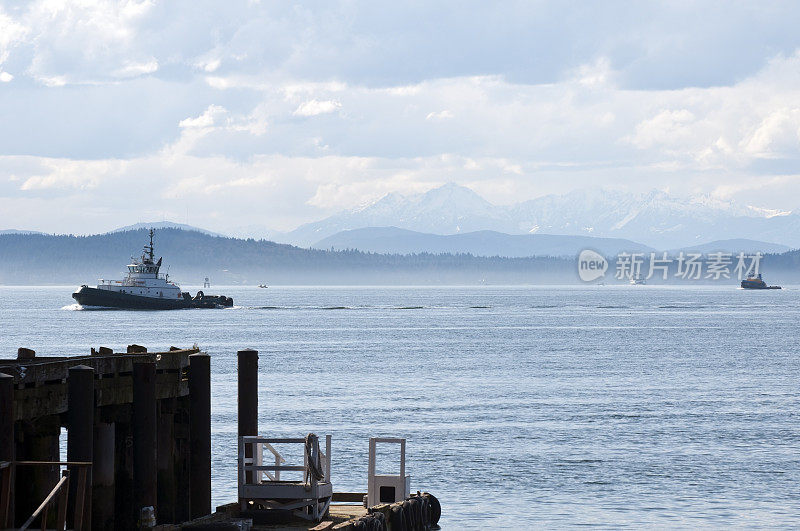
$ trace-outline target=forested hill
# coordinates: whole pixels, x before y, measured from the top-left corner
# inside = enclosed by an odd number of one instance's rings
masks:
[[[163,229],[155,231],[155,257],[164,256],[163,272],[181,284],[198,285],[208,275],[215,284],[362,284],[529,283],[533,284],[574,282],[576,278],[574,260],[552,258],[490,258],[447,254],[385,255],[348,251],[330,251],[307,249],[262,240],[223,238],[191,231]],[[95,284],[98,278],[122,279],[131,256],[140,256],[148,239],[147,230],[138,230],[88,236],[25,234],[0,234],[0,284]]]

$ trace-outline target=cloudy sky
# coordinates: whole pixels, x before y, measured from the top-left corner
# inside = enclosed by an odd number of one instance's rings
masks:
[[[249,225],[283,230],[377,198],[388,192],[417,193],[450,181],[469,186],[494,203],[507,203],[594,185],[641,192],[656,188],[680,195],[705,194],[770,208],[800,209],[800,4],[793,2],[643,2],[327,1],[125,2],[44,0],[0,2],[0,227],[81,233],[107,230],[132,222],[168,219],[223,231]]]

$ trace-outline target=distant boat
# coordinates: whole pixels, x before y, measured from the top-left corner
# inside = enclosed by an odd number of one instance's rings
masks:
[[[640,274],[638,275],[630,275],[629,279],[629,283],[632,285],[645,285],[646,283],[645,279]]]
[[[267,285],[262,283],[258,285],[258,288],[268,288],[268,286]]]
[[[768,286],[764,280],[763,281],[762,276],[760,273],[756,276],[750,274],[747,279],[741,281],[741,288],[748,289],[781,289],[781,286]]]

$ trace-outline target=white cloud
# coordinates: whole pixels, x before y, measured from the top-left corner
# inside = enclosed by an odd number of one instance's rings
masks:
[[[27,36],[29,29],[23,24],[11,18],[0,6],[0,65],[7,60],[12,47],[19,43]]]
[[[214,126],[223,117],[227,114],[226,108],[216,105],[210,105],[202,114],[196,117],[181,120],[178,125],[182,128],[206,128]]]
[[[601,57],[592,63],[581,64],[571,72],[568,78],[586,87],[595,88],[603,87],[611,82],[615,74],[611,67],[610,60],[606,57]]]
[[[159,62],[147,49],[145,32],[149,14],[156,5],[151,1],[135,1],[115,2],[107,0],[76,2],[38,0],[27,4],[17,11],[17,25],[24,28],[24,39],[18,39],[17,48],[31,55],[31,60],[26,70],[29,75],[48,86],[61,86],[71,83],[83,84],[118,78],[126,78],[156,72]]]
[[[150,59],[149,61],[143,62],[127,62],[123,67],[116,70],[112,73],[112,76],[126,78],[133,77],[141,75],[150,74],[158,70],[158,61],[154,59]]]
[[[221,59],[212,59],[201,63],[198,65],[202,70],[206,72],[211,73],[217,70],[221,64]]]
[[[461,18],[439,5],[325,3],[312,10],[276,0],[191,10],[181,3],[37,0],[0,10],[0,81],[3,85],[0,114],[20,127],[0,130],[0,174],[20,179],[0,199],[39,201],[45,212],[75,211],[75,197],[63,195],[80,191],[83,206],[113,201],[121,176],[136,178],[165,194],[155,203],[168,210],[177,198],[219,199],[217,220],[234,219],[244,204],[264,196],[280,198],[273,208],[247,210],[263,224],[284,228],[392,191],[422,191],[447,180],[468,184],[497,203],[609,181],[620,187],[699,192],[741,193],[754,180],[777,178],[756,191],[785,205],[800,155],[800,36],[792,23],[800,9],[787,4],[768,16],[752,7],[625,4],[626,17],[619,17],[620,5],[575,8],[558,4],[482,4]],[[120,208],[139,213],[151,196],[131,194]],[[438,20],[442,31],[424,32],[412,21]],[[17,153],[39,162],[19,170]],[[653,24],[666,14],[682,23]],[[329,114],[331,119],[300,119]]]
[[[742,143],[745,151],[758,157],[769,158],[784,156],[790,153],[797,152],[800,147],[800,108],[783,108],[775,111],[766,116],[748,138],[744,139]]]
[[[685,108],[677,110],[663,110],[651,118],[644,120],[637,125],[635,133],[630,139],[631,143],[641,149],[647,149],[656,146],[672,145],[683,140],[686,136],[691,134],[690,128],[695,118],[694,114]]]
[[[451,111],[447,110],[443,110],[441,111],[428,113],[425,120],[438,121],[449,119],[454,117],[454,115]]]
[[[491,76],[439,79],[404,87],[378,88],[340,84],[268,84],[254,91],[256,104],[242,107],[223,90],[214,96],[231,105],[212,103],[177,122],[178,135],[159,151],[118,161],[47,159],[47,164],[28,175],[16,172],[21,177],[19,189],[26,197],[57,190],[81,190],[85,195],[105,199],[119,179],[146,175],[159,195],[151,204],[169,206],[174,200],[204,202],[214,197],[221,231],[226,219],[235,220],[243,205],[267,196],[285,198],[279,206],[247,209],[254,222],[285,229],[343,208],[349,208],[393,190],[402,192],[421,191],[446,181],[468,184],[494,202],[502,203],[607,181],[636,190],[668,186],[675,193],[747,193],[746,183],[754,178],[748,166],[766,154],[788,156],[797,152],[797,111],[791,106],[800,93],[800,80],[775,74],[795,67],[798,59],[792,55],[732,87],[670,91],[630,91],[610,85],[584,84],[570,77],[558,84],[522,85]],[[292,116],[347,109],[346,119],[333,123],[291,120]],[[435,129],[424,109],[440,109],[435,117],[448,113]],[[792,180],[776,180],[774,186],[794,186]],[[719,171],[724,171],[727,188],[720,188]],[[0,157],[0,175],[6,161]]]
[[[52,189],[71,190],[90,190],[98,187],[104,179],[116,175],[129,164],[124,161],[107,160],[101,161],[80,161],[57,159],[47,159],[42,161],[40,169],[37,173],[26,178],[19,187],[21,191],[48,191]]]
[[[342,105],[338,101],[328,100],[319,101],[315,99],[313,99],[303,103],[295,110],[293,114],[299,116],[313,116],[331,113],[339,109]]]

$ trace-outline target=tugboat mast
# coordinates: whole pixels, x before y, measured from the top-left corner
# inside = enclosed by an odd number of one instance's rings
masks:
[[[154,259],[154,248],[153,243],[154,229],[150,227],[149,234],[149,245],[147,245],[143,248],[148,257],[149,255],[149,261],[152,263]]]

